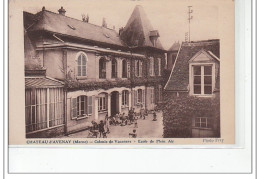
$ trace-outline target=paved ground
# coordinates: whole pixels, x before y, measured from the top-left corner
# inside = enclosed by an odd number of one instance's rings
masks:
[[[129,138],[129,133],[133,133],[133,129],[136,129],[137,133],[137,138],[162,138],[163,132],[163,125],[162,114],[161,112],[157,112],[157,121],[152,121],[153,117],[153,115],[151,114],[147,115],[145,120],[141,119],[138,120],[138,128],[135,128],[134,127],[134,124],[130,125],[123,126],[117,125],[119,126],[111,126],[109,127],[110,131],[109,135],[108,133],[107,136],[109,138]],[[89,131],[87,130],[69,135],[69,137],[82,138],[88,137]]]

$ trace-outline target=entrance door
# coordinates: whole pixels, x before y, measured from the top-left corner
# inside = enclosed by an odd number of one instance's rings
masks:
[[[111,116],[112,116],[119,112],[118,108],[119,106],[119,100],[118,102],[119,97],[119,93],[115,91],[111,93]]]

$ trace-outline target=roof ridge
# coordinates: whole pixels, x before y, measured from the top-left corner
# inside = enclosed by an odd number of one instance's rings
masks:
[[[113,29],[109,28],[97,25],[98,24],[95,24],[87,22],[88,23],[81,21],[83,20],[79,20],[79,19],[68,16],[63,15],[65,16],[64,17],[75,20],[79,21],[79,22],[88,24],[99,27],[102,29],[103,28],[113,31],[116,33],[118,33]],[[49,10],[45,10],[43,11],[41,11],[35,14],[35,15],[41,12],[45,12],[45,11],[56,15],[61,15],[57,13]]]

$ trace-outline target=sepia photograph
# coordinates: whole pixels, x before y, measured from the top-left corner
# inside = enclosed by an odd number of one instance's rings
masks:
[[[141,139],[148,143],[153,143],[158,139],[157,143],[172,144],[177,141],[181,144],[191,144],[195,143],[212,144],[234,143],[234,78],[233,74],[234,66],[234,25],[233,2],[222,0],[221,2],[204,0],[198,1],[165,0],[163,4],[156,0],[106,1],[48,1],[25,0],[23,1],[10,1],[10,23],[11,35],[10,42],[17,42],[17,48],[10,48],[11,60],[11,81],[16,88],[9,88],[24,102],[18,104],[15,98],[11,95],[10,128],[10,139],[19,143],[35,144],[33,139],[60,139],[65,142],[77,139],[92,143],[96,138],[106,141],[112,139],[121,139],[133,144],[143,143],[135,139]],[[20,134],[18,138],[14,131]]]
[[[220,137],[220,50],[220,43],[217,28],[218,9],[214,7],[207,8],[192,6],[186,6],[180,7],[179,12],[183,17],[182,26],[167,29],[168,20],[163,17],[156,18],[157,13],[153,12],[156,8],[147,14],[146,9],[150,9],[148,2],[143,5],[127,6],[121,8],[127,8],[127,19],[123,19],[119,22],[111,18],[117,14],[116,9],[97,12],[76,9],[64,6],[48,9],[48,5],[35,7],[23,12],[24,36],[25,94],[25,120],[26,138],[74,137],[85,138],[176,138]],[[214,25],[215,29],[208,28],[208,32],[204,34],[199,25],[206,25],[205,20]],[[106,17],[108,11],[114,11],[115,15]],[[215,12],[204,18],[203,13]],[[159,18],[163,18],[165,22],[158,23]],[[171,23],[180,23],[172,19]],[[155,29],[152,23],[157,23]],[[78,19],[71,15],[77,15]],[[95,23],[98,19],[101,23]]]

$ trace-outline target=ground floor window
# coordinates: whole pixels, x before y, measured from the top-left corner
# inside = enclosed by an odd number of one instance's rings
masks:
[[[140,89],[138,89],[137,94],[137,103],[142,103],[142,97],[143,93],[142,95],[142,90]]]
[[[162,87],[163,86],[159,85],[158,90],[158,102],[162,102]]]
[[[212,127],[211,124],[211,120],[209,118],[205,117],[196,117],[195,119],[194,126],[200,128],[211,128]]]
[[[25,94],[25,107],[26,129],[26,133],[31,132],[59,125],[64,124],[64,93],[62,88],[40,88],[38,89],[26,89]]]
[[[128,106],[129,96],[129,92],[126,90],[125,89],[122,93],[122,105],[124,106]]]
[[[154,96],[154,88],[150,88],[150,95],[151,103],[155,103]]]
[[[89,115],[93,114],[92,113],[92,96],[88,96],[82,95],[76,98],[72,98],[72,103],[71,110],[72,118],[78,118],[83,117]]]
[[[99,112],[104,111],[108,110],[107,109],[107,95],[105,94],[100,94],[98,98],[98,110]]]
[[[56,89],[52,88],[50,89],[49,90],[49,123],[49,127],[54,127],[52,126],[60,125],[64,123],[64,94],[62,89]]]

